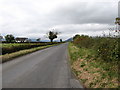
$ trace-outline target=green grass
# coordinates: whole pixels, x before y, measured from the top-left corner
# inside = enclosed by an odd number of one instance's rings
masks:
[[[0,63],[1,61],[3,63],[13,59],[14,58],[25,55],[26,54],[30,53],[43,49],[56,45],[59,45],[57,44],[53,44],[55,45],[50,45],[39,47],[37,47],[29,49],[21,50],[17,52],[12,53],[3,55],[0,56],[0,61],[1,59]]]
[[[118,88],[118,62],[113,61],[109,62],[106,62],[99,57],[96,57],[96,51],[94,49],[86,48],[79,48],[72,43],[69,43],[68,49],[69,48],[70,61],[72,69],[79,80],[88,88]]]

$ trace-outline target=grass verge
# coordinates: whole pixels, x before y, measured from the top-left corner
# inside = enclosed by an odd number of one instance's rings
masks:
[[[53,46],[57,45],[59,44],[53,44],[55,45],[50,45],[38,47],[24,50],[20,50],[20,51],[8,54],[2,55],[0,57],[1,62],[0,60],[0,62],[3,63],[13,59],[14,58],[24,55],[28,54],[29,53],[30,53],[43,49]]]
[[[81,48],[76,47],[74,44],[70,43],[69,44],[69,51],[71,67],[78,79],[83,83],[86,88],[118,88],[120,83],[118,81],[118,75],[119,77],[118,70],[118,62],[111,62],[109,63],[105,62],[100,58],[95,58],[95,56],[94,56],[96,52],[93,49]]]

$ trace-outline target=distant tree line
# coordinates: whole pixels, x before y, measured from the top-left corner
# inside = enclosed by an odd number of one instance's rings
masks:
[[[31,42],[31,40],[27,38],[18,38],[20,37],[15,38],[12,34],[9,34],[4,37],[6,41],[4,41],[8,43],[21,42]],[[60,32],[50,31],[47,33],[47,36],[50,40],[50,42],[54,42],[52,41],[57,38],[59,33]],[[36,41],[39,42],[40,42],[41,38],[37,38]],[[3,36],[0,35],[0,41],[2,41],[3,37]],[[62,42],[62,39],[60,39],[60,42]]]

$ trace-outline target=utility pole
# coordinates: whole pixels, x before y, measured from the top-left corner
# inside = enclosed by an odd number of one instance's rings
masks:
[[[118,17],[116,19],[115,25],[116,24],[120,25],[120,0],[118,3]]]
[[[118,33],[118,38],[120,35],[120,0],[118,3],[118,17],[116,19],[116,23],[115,21],[116,27],[116,31],[114,31]]]
[[[120,0],[118,3],[118,16],[119,20],[118,23],[119,21],[118,25],[118,29],[120,32]]]

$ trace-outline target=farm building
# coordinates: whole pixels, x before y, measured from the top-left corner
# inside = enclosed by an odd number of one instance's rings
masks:
[[[18,42],[28,42],[28,38],[21,37],[17,37],[16,39],[15,37],[15,41]]]

